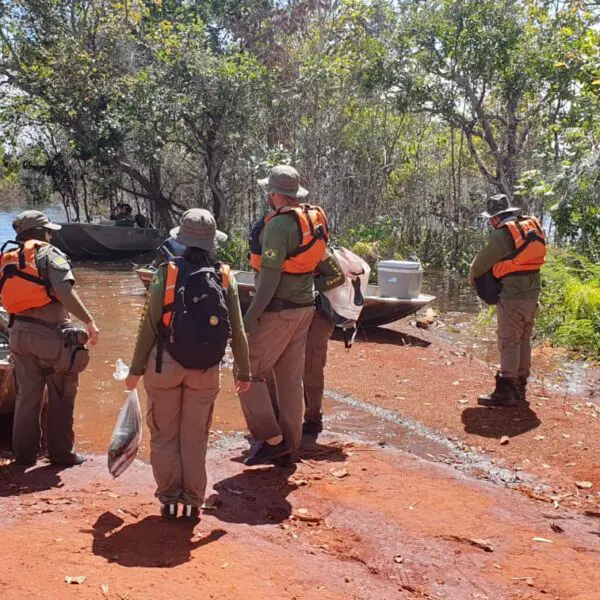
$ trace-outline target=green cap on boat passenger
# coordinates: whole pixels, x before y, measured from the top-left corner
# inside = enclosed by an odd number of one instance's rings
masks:
[[[511,206],[507,195],[501,193],[489,197],[487,201],[487,210],[480,215],[488,219],[498,216],[504,213],[518,213],[522,209]]]
[[[26,210],[18,215],[14,220],[12,224],[13,229],[17,234],[21,234],[33,228],[43,228],[54,231],[61,229],[61,225],[51,222],[49,218],[42,212],[35,210]]]

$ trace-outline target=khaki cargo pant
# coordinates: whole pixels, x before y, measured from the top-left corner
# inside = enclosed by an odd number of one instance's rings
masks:
[[[249,333],[250,362],[252,375],[255,379],[248,392],[240,395],[241,404],[249,430],[255,440],[263,440],[282,435],[292,450],[298,448],[301,441],[304,406],[302,380],[304,371],[306,338],[314,313],[314,307],[307,307],[274,312],[264,312],[260,317],[258,327]],[[266,381],[274,375],[277,391],[277,410],[273,406]]]
[[[500,299],[497,305],[497,327],[498,345],[500,353],[500,372],[506,378],[529,377],[531,365],[531,338],[538,304],[537,299],[518,299],[508,300]]]
[[[78,375],[70,373],[55,373],[53,368],[58,362],[62,349],[62,339],[57,330],[56,334],[44,326],[16,321],[10,331],[9,345],[14,365],[17,391],[13,431],[13,448],[17,462],[21,464],[35,464],[40,447],[41,430],[40,417],[45,387],[48,391],[47,438],[48,452],[51,462],[67,462],[72,455],[74,444],[73,418],[74,406],[78,388]]]
[[[163,355],[162,373],[156,373],[156,346],[152,351],[144,375],[144,384],[147,394],[147,422],[150,432],[150,458],[157,489],[155,495],[163,503],[181,503],[198,506],[202,505],[207,484],[206,463],[207,447],[215,400],[220,389],[220,369],[218,365],[205,371],[185,369],[165,351]]]
[[[318,311],[316,311],[311,323],[306,344],[304,378],[303,376],[304,396],[306,409],[304,420],[308,422],[320,422],[322,418],[322,404],[324,388],[324,369],[326,365],[328,342],[333,332],[334,324],[332,320]]]

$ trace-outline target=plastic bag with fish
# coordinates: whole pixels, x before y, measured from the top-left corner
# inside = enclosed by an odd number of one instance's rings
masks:
[[[108,451],[108,467],[109,471],[114,478],[119,477],[129,466],[135,458],[140,444],[142,432],[142,417],[140,404],[137,390],[134,390],[129,393],[127,400],[122,408],[113,431]]]

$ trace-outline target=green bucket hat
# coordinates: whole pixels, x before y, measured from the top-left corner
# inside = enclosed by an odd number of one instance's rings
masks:
[[[511,207],[508,198],[505,194],[500,193],[489,197],[487,203],[487,210],[481,214],[484,218],[489,219],[504,213],[518,213],[521,209],[517,207]]]
[[[299,184],[300,176],[296,169],[287,165],[279,165],[274,167],[268,177],[263,179],[259,179],[258,183],[268,194],[272,193],[276,193],[296,198],[303,198],[307,196],[309,192]]]
[[[223,243],[228,239],[227,235],[217,229],[215,218],[208,210],[196,208],[187,210],[183,215],[180,222],[180,226],[173,228],[170,232],[170,236],[177,242],[187,247],[194,247],[209,251],[216,250],[219,244]]]

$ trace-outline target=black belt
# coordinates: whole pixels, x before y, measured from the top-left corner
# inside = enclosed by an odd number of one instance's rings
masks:
[[[295,309],[301,308],[314,307],[314,302],[307,304],[300,304],[292,302],[287,300],[277,299],[272,299],[264,310],[266,312],[280,312],[284,310]]]

